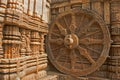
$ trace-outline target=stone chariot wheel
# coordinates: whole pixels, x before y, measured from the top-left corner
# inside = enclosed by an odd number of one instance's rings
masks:
[[[110,47],[111,40],[110,38],[110,34],[108,29],[101,17],[99,16],[94,12],[87,10],[79,9],[81,10],[73,10],[65,12],[59,15],[58,16],[54,22],[52,24],[49,29],[49,33],[47,37],[47,46],[48,56],[51,62],[57,69],[63,73],[72,75],[73,76],[85,76],[97,70],[105,61],[108,56],[109,51]]]

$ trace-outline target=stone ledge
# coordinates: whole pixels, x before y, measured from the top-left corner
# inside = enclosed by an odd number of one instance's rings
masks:
[[[74,77],[69,75],[63,74],[59,72],[53,72],[49,71],[48,74],[55,75],[59,76],[58,77],[57,80],[109,80],[111,79],[97,77]]]

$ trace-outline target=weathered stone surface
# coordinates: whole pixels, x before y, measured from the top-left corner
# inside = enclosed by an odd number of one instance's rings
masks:
[[[44,49],[44,36],[47,34],[48,30],[48,24],[47,26],[49,15],[47,15],[50,11],[49,12],[50,7],[50,1],[48,0],[3,0],[1,1],[0,2],[0,80],[37,80],[47,76],[47,72],[44,70],[46,69],[48,60],[47,61],[47,56]],[[49,11],[46,13],[45,13],[47,9]],[[51,76],[51,78],[53,77],[55,76]],[[49,78],[45,79],[48,80],[48,79]]]
[[[0,0],[0,80],[120,80],[120,0]],[[46,55],[45,49],[46,44],[50,48],[46,48],[47,52],[53,52],[54,55],[48,55],[49,58],[56,68],[66,74],[58,73],[60,72],[55,73],[51,73],[47,74],[46,68],[48,65],[47,55]],[[53,27],[48,28],[48,23],[51,22],[55,22],[55,25],[50,25]],[[48,29],[50,35],[46,41],[45,45],[45,37],[48,33]],[[110,43],[112,43],[110,50]],[[109,44],[106,46],[107,42]],[[108,51],[110,51],[109,53],[108,55]],[[91,65],[93,66],[91,69]],[[51,48],[51,50],[48,49]],[[111,35],[111,40],[110,38]]]

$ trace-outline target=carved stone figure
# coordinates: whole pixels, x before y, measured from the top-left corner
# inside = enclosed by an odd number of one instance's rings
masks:
[[[44,38],[45,34],[43,33],[44,34],[40,33],[40,40],[39,40],[41,44],[40,45],[40,52],[41,54],[45,53],[44,46],[45,45],[44,42]]]
[[[26,43],[26,51],[28,54],[29,56],[31,53],[30,42],[31,42],[30,39],[31,39],[30,36],[30,31],[26,31],[26,37],[25,35]]]
[[[22,41],[21,46],[21,54],[28,55],[32,54],[31,53],[30,42],[31,42],[30,39],[30,32],[24,29],[21,29],[21,43]]]
[[[24,56],[25,56],[26,52],[25,54],[26,50],[26,40],[25,29],[21,29],[21,47],[19,48],[21,48],[20,52],[21,50],[21,55]]]

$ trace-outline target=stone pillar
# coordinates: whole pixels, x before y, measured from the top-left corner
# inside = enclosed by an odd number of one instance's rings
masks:
[[[39,37],[39,32],[35,31],[32,31],[31,34],[31,45],[32,55],[36,55],[39,54],[39,50],[40,44],[39,40],[40,36]]]
[[[118,0],[111,0],[111,10],[110,8],[111,12],[111,37],[113,41],[112,45],[111,46],[110,53],[110,57],[108,63],[109,67],[108,65],[109,76],[108,77],[112,80],[116,80],[120,79],[120,62],[119,64],[120,60],[120,1]]]
[[[19,51],[21,42],[20,39],[20,35],[19,28],[16,26],[4,26],[3,33],[3,40],[4,54],[4,58],[9,58],[7,59],[11,58],[15,58],[20,57]]]
[[[44,42],[45,38],[44,40],[45,33],[40,33],[40,44],[41,42],[40,48],[40,52],[41,54],[45,53],[44,44]]]

